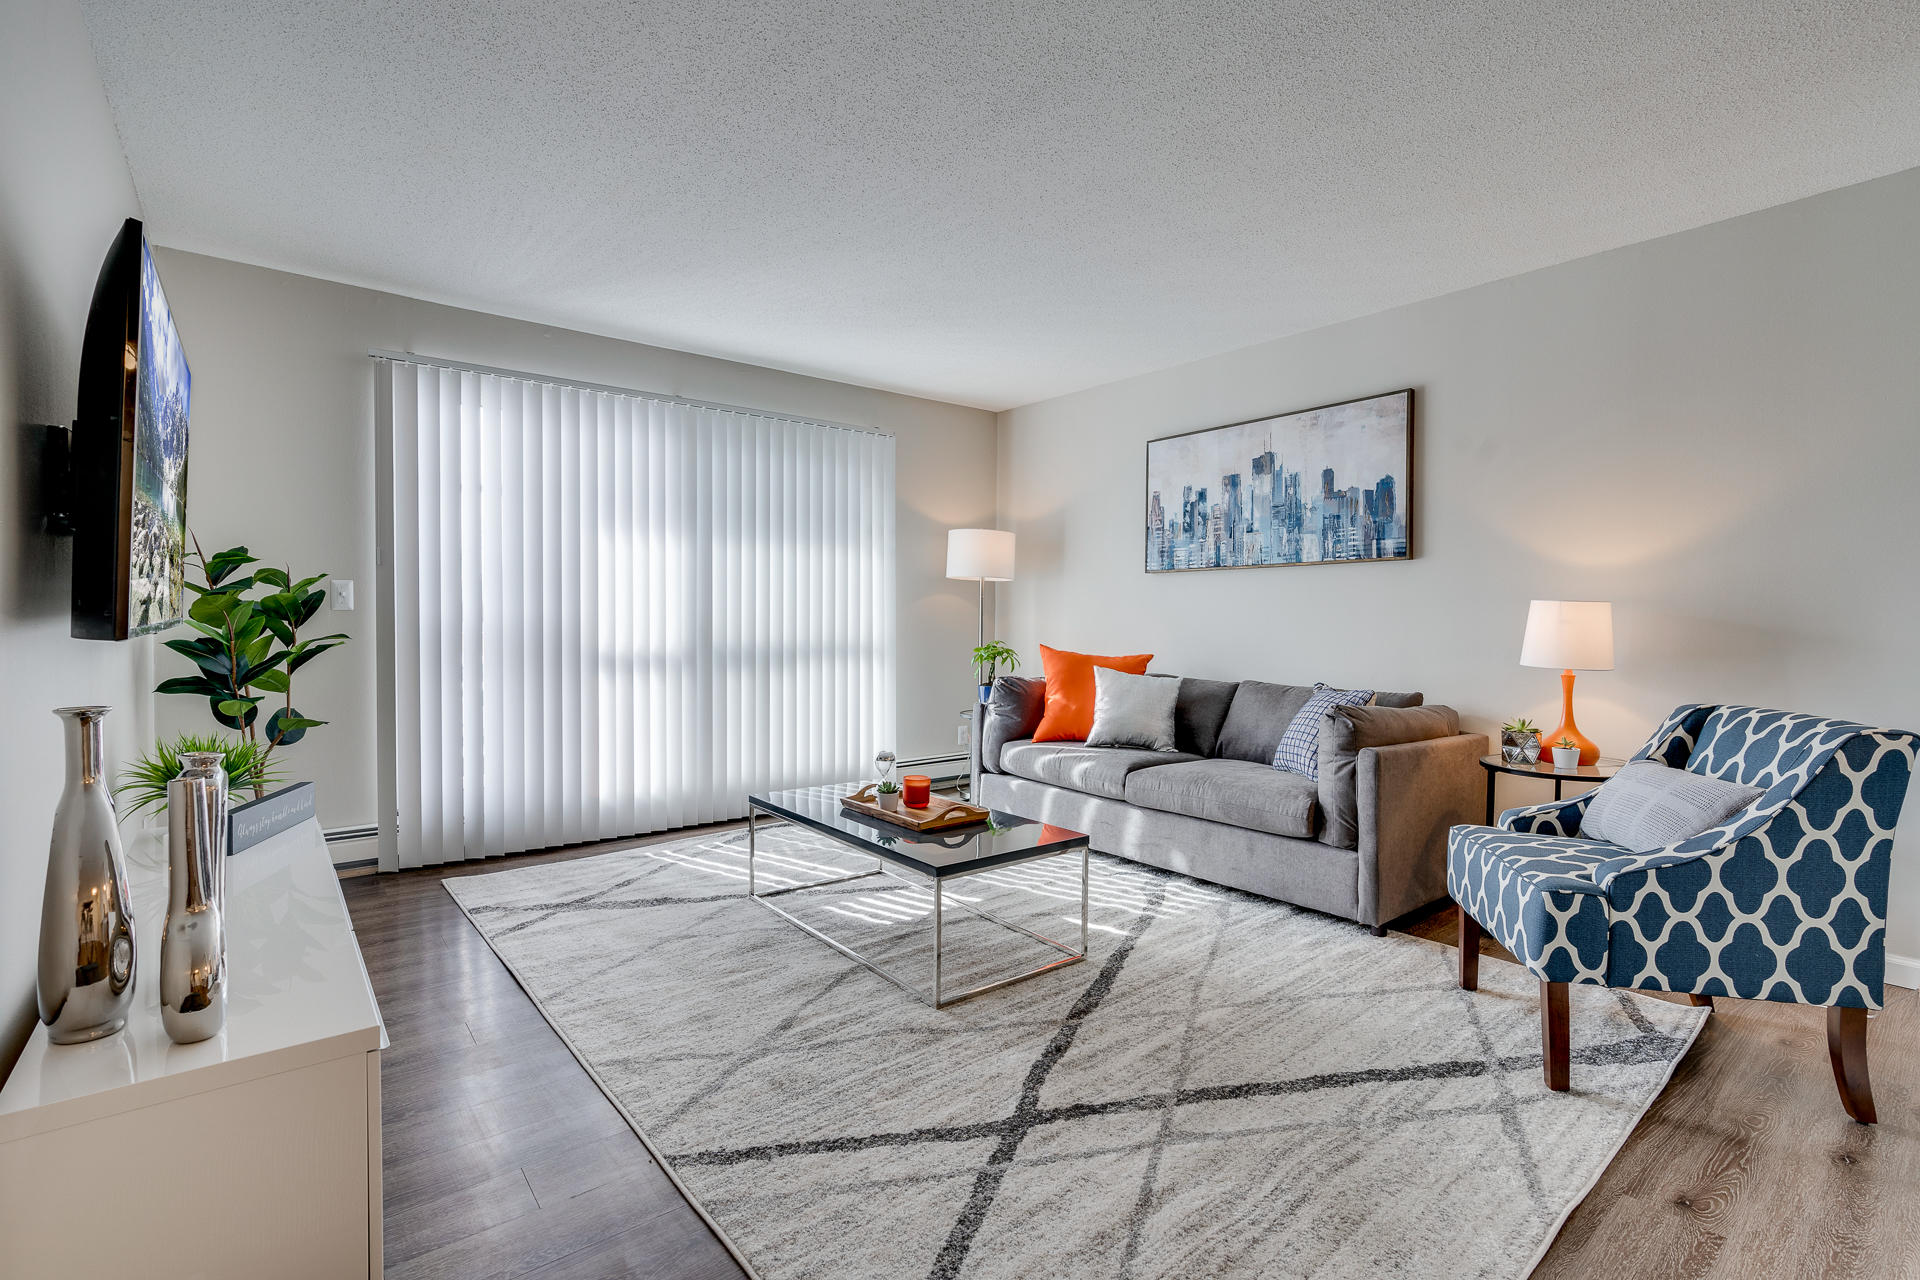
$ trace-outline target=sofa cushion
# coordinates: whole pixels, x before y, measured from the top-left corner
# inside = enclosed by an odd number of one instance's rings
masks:
[[[1180,683],[1098,667],[1094,672],[1096,689],[1094,719],[1086,740],[1088,746],[1133,747],[1162,752],[1175,752],[1175,719]]]
[[[1315,782],[1251,761],[1214,759],[1164,765],[1131,773],[1125,780],[1124,798],[1134,805],[1268,833],[1305,839],[1313,836],[1318,808]]]
[[[988,771],[1004,771],[1000,763],[1001,750],[1010,742],[1030,738],[1043,715],[1045,687],[1043,679],[1001,676],[994,682],[981,727],[981,767]]]
[[[1458,714],[1446,706],[1399,708],[1376,705],[1364,706],[1336,706],[1325,715],[1318,743],[1318,796],[1322,817],[1321,840],[1341,848],[1358,848],[1357,755],[1363,749],[1453,736],[1459,732]]]
[[[1179,680],[1180,687],[1175,706],[1175,745],[1179,751],[1205,756],[1213,755],[1238,686],[1238,682],[1171,676],[1160,673],[1148,673],[1156,678]]]
[[[1238,683],[1212,753],[1217,757],[1247,761],[1269,766],[1284,731],[1314,691],[1311,687],[1274,684],[1251,680]]]
[[[1392,692],[1382,691],[1375,693],[1371,705],[1375,706],[1400,709],[1424,706],[1424,695],[1419,692]]]
[[[1144,676],[1153,654],[1115,655],[1092,655],[1059,650],[1040,645],[1046,684],[1046,708],[1033,736],[1035,741],[1085,741],[1091,729],[1095,699],[1094,668],[1101,667]]]
[[[1001,771],[1036,781],[1118,800],[1126,799],[1126,781],[1134,771],[1195,759],[1187,754],[1114,747],[1090,747],[1080,743],[1046,743],[1019,741],[1007,744],[1000,752]]]

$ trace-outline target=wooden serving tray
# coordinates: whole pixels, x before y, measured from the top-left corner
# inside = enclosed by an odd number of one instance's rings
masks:
[[[985,822],[989,817],[988,811],[980,807],[934,795],[924,809],[911,809],[904,805],[891,812],[882,808],[878,802],[875,784],[869,783],[854,794],[843,798],[843,807],[863,815],[911,830],[925,832],[938,831]]]

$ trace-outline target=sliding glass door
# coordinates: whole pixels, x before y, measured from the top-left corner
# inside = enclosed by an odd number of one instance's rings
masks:
[[[382,358],[376,376],[382,459],[384,638],[383,703],[389,705],[398,866],[418,866],[624,836],[740,816],[748,790],[862,777],[893,732],[893,439],[887,435],[730,409]]]

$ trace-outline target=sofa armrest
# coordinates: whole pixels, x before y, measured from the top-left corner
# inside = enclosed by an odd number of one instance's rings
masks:
[[[1360,922],[1378,926],[1447,896],[1447,836],[1454,825],[1475,823],[1481,815],[1483,785],[1478,760],[1489,751],[1488,738],[1479,734],[1461,734],[1450,737],[1364,749],[1357,756],[1357,796],[1359,815],[1358,909]]]

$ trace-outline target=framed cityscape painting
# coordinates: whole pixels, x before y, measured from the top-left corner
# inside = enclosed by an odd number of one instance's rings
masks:
[[[1409,559],[1412,554],[1413,391],[1409,389],[1152,440],[1147,445],[1146,571],[1151,572]]]

